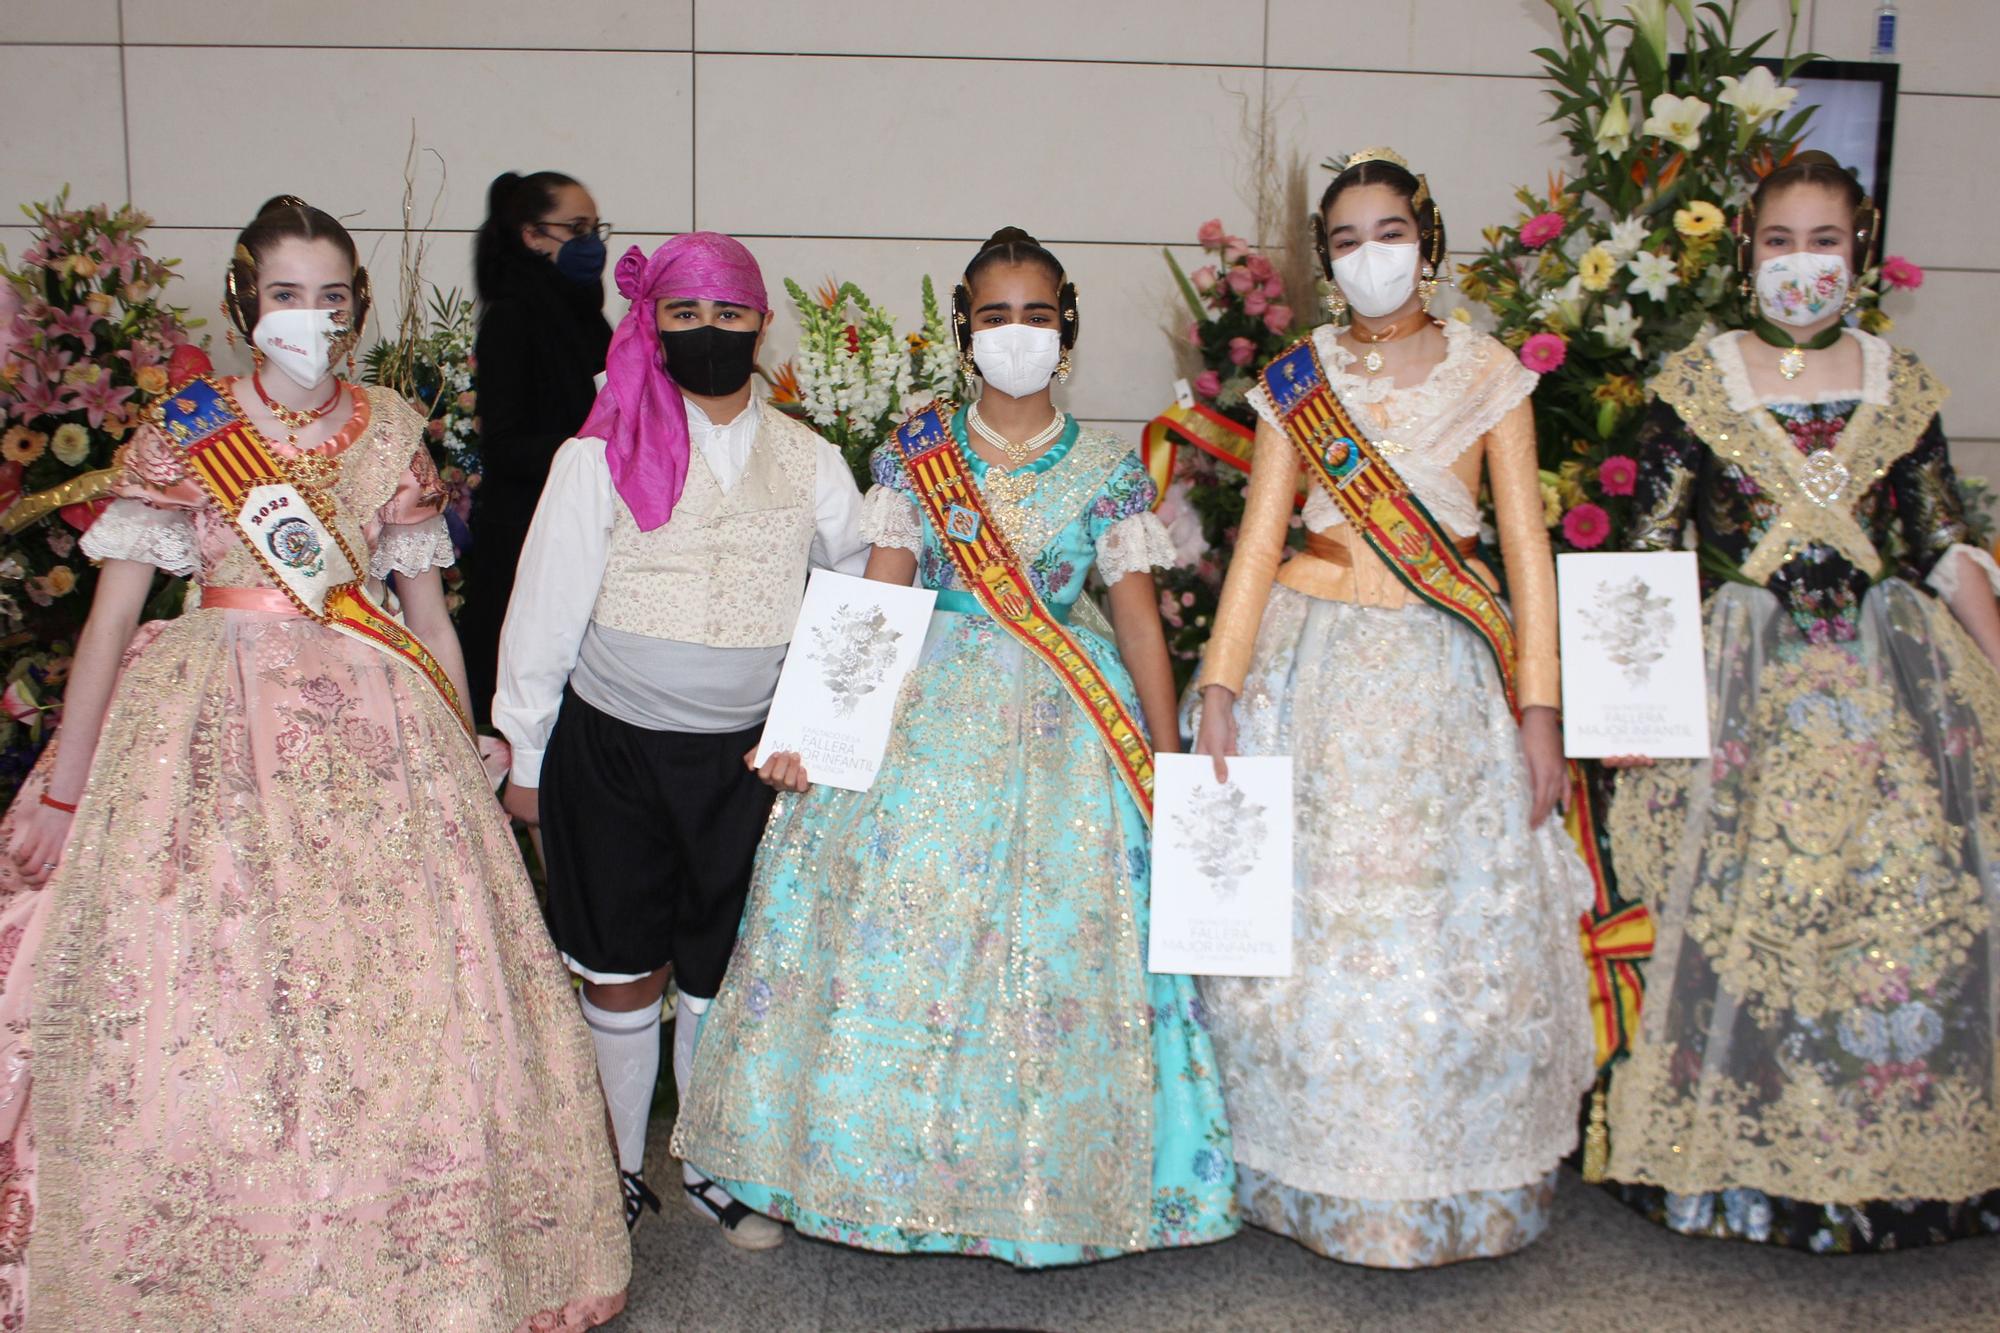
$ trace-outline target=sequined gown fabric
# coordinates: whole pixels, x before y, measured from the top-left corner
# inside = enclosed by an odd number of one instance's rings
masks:
[[[748,1204],[814,1235],[876,1250],[980,1254],[1027,1266],[1075,1263],[1133,1250],[1209,1242],[1237,1229],[1230,1138],[1194,986],[1187,978],[1145,972],[1149,831],[1093,728],[1050,670],[976,608],[935,612],[918,665],[906,680],[884,765],[867,793],[822,788],[780,799],[759,855],[739,943],[700,1040],[692,1096],[675,1131],[675,1150]],[[1106,562],[1106,577],[1171,561],[1171,545],[1149,510],[1154,491],[1140,464],[1120,441],[1072,426],[1033,466],[1033,486],[1003,523],[1044,601],[1068,615],[1094,562]],[[863,535],[876,544],[918,548],[920,580],[952,603],[956,584],[938,536],[918,514],[911,480],[896,457],[878,451]],[[1132,687],[1108,638],[1074,620],[1070,630],[1137,716]]]
[[[1377,1267],[1418,1268],[1505,1254],[1531,1243],[1548,1225],[1558,1162],[1576,1145],[1578,1104],[1594,1063],[1577,923],[1593,892],[1586,868],[1554,817],[1530,829],[1530,784],[1517,726],[1488,647],[1468,626],[1406,596],[1365,547],[1334,568],[1308,554],[1296,557],[1271,586],[1300,464],[1268,416],[1261,429],[1241,542],[1202,677],[1236,688],[1240,753],[1292,756],[1295,776],[1294,975],[1284,978],[1201,977],[1234,1133],[1245,1219],[1333,1258]],[[1503,347],[1468,330],[1452,330],[1446,358],[1424,383],[1397,390],[1347,369],[1354,359],[1327,336],[1320,349],[1336,391],[1449,531],[1476,528],[1479,468],[1490,469],[1509,576],[1534,613],[1518,619],[1525,701],[1554,686],[1553,589],[1525,400],[1534,380]],[[1306,508],[1308,528],[1332,527],[1331,503]]]
[[[1707,569],[1705,632],[1713,756],[1621,774],[1610,824],[1621,882],[1651,907],[1659,931],[1637,1043],[1611,1084],[1611,1174],[1631,1201],[1674,1230],[1828,1251],[1890,1249],[2000,1230],[2000,1069],[1996,1068],[1995,934],[2000,895],[2000,679],[1931,589],[1957,578],[1992,579],[1992,560],[1970,547],[1937,410],[1944,393],[1910,355],[1865,335],[1862,397],[1779,401],[1754,395],[1733,333],[1668,359],[1644,434],[1636,494],[1640,546],[1671,549],[1692,519]],[[1783,551],[1765,544],[1780,524],[1825,525]],[[1818,456],[1809,476],[1820,498],[1788,481],[1800,460]]]
[[[0,854],[1,1096],[0,1273],[10,1314],[46,1328],[562,1329],[598,1324],[622,1309],[630,1259],[591,1047],[509,831],[456,717],[413,667],[298,615],[210,607],[144,627],[128,652],[60,867],[42,891],[25,890]],[[319,475],[352,547],[370,552],[374,571],[414,573],[450,558],[418,417],[390,393],[373,391],[370,421]],[[118,500],[85,539],[93,556],[151,561],[211,588],[273,586],[150,426],[126,448]],[[1,843],[45,782],[46,760],[0,831]]]

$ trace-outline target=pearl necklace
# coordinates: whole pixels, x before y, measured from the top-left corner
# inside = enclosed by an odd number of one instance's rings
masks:
[[[984,421],[976,403],[968,409],[967,419],[969,426],[981,439],[1001,452],[1007,460],[1007,466],[1010,471],[1023,467],[1061,435],[1067,424],[1067,415],[1058,409],[1048,425],[1033,435],[1017,443],[1007,440]]]

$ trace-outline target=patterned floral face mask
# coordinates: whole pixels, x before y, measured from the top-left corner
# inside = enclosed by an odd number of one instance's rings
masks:
[[[1757,268],[1756,289],[1761,311],[1769,320],[1795,328],[1813,324],[1843,306],[1850,286],[1846,261],[1838,255],[1793,252],[1766,260]]]

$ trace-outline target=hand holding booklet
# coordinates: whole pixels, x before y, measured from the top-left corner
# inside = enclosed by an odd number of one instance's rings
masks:
[[[1213,762],[1204,756],[1165,754],[1156,756],[1154,826],[1148,968],[1153,972],[1237,976],[1289,976],[1292,972],[1293,858],[1292,762],[1291,757],[1229,758],[1227,783],[1215,782]]]
[[[865,792],[871,785],[885,753],[903,680],[914,666],[924,642],[936,596],[935,590],[898,586],[821,569],[812,573],[755,760],[760,767],[773,753],[797,752],[812,783]]]

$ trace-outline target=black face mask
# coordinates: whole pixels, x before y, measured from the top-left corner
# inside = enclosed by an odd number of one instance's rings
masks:
[[[758,330],[728,330],[711,324],[678,331],[661,331],[659,335],[668,373],[685,392],[701,397],[726,397],[744,386],[753,372]]]

